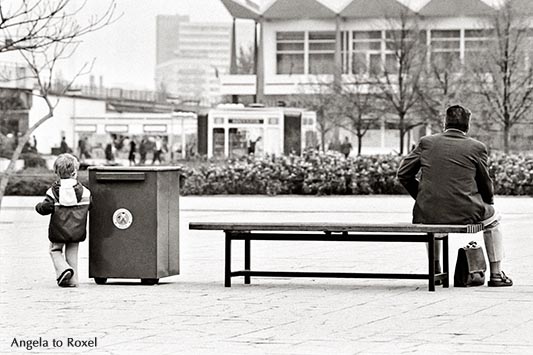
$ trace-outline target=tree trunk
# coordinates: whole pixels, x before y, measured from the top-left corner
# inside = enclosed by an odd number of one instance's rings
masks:
[[[402,156],[404,152],[404,141],[405,131],[404,114],[400,114],[399,117],[399,126],[400,144],[399,155]]]
[[[363,135],[361,134],[357,134],[358,142],[357,152],[357,156],[360,156],[361,155],[362,147],[362,143]]]
[[[510,132],[510,127],[507,123],[506,125],[505,123],[503,131],[504,149],[504,151],[507,155],[509,152]]]
[[[0,210],[1,212],[2,203],[9,180],[11,176],[15,169],[16,163],[21,153],[24,146],[29,139],[29,135],[25,134],[18,140],[18,144],[5,171],[3,173],[0,182]]]
[[[16,165],[16,161],[18,160],[25,145],[29,140],[34,131],[43,123],[53,116],[53,109],[48,101],[46,102],[49,106],[49,113],[44,116],[26,131],[25,134],[20,137],[16,148],[12,155],[10,162],[6,170],[1,174],[0,185],[0,213],[3,199],[10,177],[13,173]]]

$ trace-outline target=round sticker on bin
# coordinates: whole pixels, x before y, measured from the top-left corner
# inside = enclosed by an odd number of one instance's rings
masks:
[[[126,229],[130,227],[133,221],[133,217],[130,211],[124,208],[119,208],[114,212],[113,217],[113,222],[115,226],[119,229]]]

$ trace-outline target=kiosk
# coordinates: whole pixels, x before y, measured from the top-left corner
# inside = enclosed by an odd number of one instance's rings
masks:
[[[314,147],[318,144],[315,113],[304,109],[280,107],[265,108],[245,107],[241,105],[222,105],[206,114],[198,114],[198,150],[199,154],[205,155],[209,158],[235,158],[252,154],[256,156],[290,154],[300,155],[305,148]]]

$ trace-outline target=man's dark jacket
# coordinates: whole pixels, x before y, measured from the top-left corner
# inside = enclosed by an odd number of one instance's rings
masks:
[[[442,133],[423,137],[417,146],[401,163],[398,172],[399,181],[416,201],[413,212],[413,223],[436,224],[471,224],[480,222],[494,215],[493,200],[493,186],[488,170],[488,157],[486,145],[465,135],[459,130],[452,129]]]

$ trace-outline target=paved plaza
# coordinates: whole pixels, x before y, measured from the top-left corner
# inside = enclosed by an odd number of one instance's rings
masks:
[[[48,217],[39,216],[32,208],[41,198],[27,197],[5,197],[0,215],[0,304],[0,354],[17,353],[45,354],[68,353],[112,354],[358,354],[422,353],[533,354],[533,246],[532,239],[533,197],[496,197],[496,207],[502,212],[507,256],[503,268],[516,284],[510,288],[437,288],[436,292],[427,292],[427,281],[419,280],[268,278],[252,278],[252,285],[244,285],[242,278],[234,278],[232,288],[223,288],[224,244],[222,232],[188,231],[188,222],[221,221],[405,222],[409,222],[413,200],[406,196],[302,197],[215,196],[211,197],[185,197],[180,200],[180,275],[162,279],[158,286],[141,286],[138,281],[112,280],[105,285],[96,285],[88,276],[88,242],[80,247],[80,287],[73,289],[58,288],[55,283],[53,267],[47,251],[47,233]],[[396,243],[257,242],[252,243],[252,268],[272,270],[427,273],[426,250],[422,244]],[[458,248],[473,240],[483,243],[480,233],[475,235],[452,235],[450,242],[450,266],[453,272]],[[233,261],[236,269],[243,264],[241,243],[235,243]],[[33,350],[12,344],[15,341],[37,341]]]

